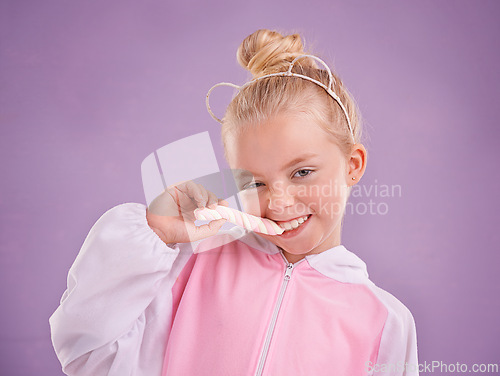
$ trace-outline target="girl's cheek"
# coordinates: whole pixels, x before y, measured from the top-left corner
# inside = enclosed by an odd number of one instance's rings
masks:
[[[249,190],[242,191],[238,193],[238,197],[243,208],[243,211],[249,214],[261,217],[265,210],[264,206],[265,204],[260,198],[257,189],[251,189]]]
[[[327,185],[320,185],[322,186],[317,186],[310,190],[308,195],[303,195],[300,200],[302,204],[306,205],[308,209],[304,212],[310,212],[319,215],[330,217],[335,217],[339,207],[341,207],[342,199],[342,194],[334,187]]]

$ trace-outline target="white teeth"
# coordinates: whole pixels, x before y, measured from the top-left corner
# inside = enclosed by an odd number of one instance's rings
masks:
[[[308,219],[308,216],[304,216],[297,219],[292,220],[292,221],[279,224],[280,227],[287,231],[294,229],[298,227]]]

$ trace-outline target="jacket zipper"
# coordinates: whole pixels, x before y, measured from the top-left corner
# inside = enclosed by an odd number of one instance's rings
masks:
[[[280,248],[280,253],[285,263],[286,267],[282,282],[277,300],[274,308],[273,313],[270,324],[268,328],[264,345],[260,358],[256,374],[256,376],[261,376],[263,371],[264,366],[267,356],[269,349],[270,344],[277,318],[281,305],[285,292],[286,288],[291,277],[292,271],[295,266],[305,259],[302,259],[295,263],[289,263],[285,257]]]

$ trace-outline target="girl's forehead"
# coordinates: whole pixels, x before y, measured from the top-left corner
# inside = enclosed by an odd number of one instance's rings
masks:
[[[266,155],[281,154],[289,152],[295,152],[309,150],[316,150],[319,148],[328,147],[332,142],[330,135],[318,124],[310,119],[305,117],[281,117],[276,119],[271,119],[260,124],[245,127],[234,140],[234,151],[240,154],[258,152]]]
[[[328,134],[317,124],[307,122],[300,119],[280,119],[275,121],[271,121],[248,128],[237,137],[231,145],[229,152],[231,168],[245,170],[255,173],[265,170],[270,171],[282,170],[300,162],[327,160],[338,157],[335,148],[339,148],[332,141]]]

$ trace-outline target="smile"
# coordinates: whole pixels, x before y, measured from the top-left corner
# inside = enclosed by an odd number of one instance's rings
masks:
[[[284,231],[285,232],[293,230],[299,227],[309,219],[311,215],[308,215],[301,217],[293,219],[294,220],[284,222],[280,222],[276,221],[276,222]]]

